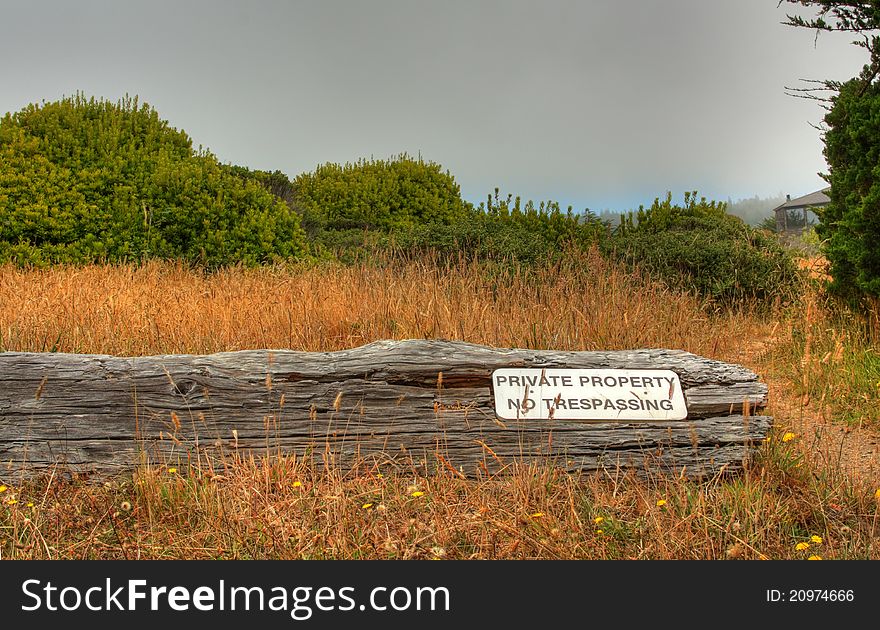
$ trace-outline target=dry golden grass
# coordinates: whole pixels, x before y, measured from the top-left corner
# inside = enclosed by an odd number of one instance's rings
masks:
[[[880,399],[880,356],[876,344],[876,334],[871,331],[872,321],[841,309],[814,288],[806,290],[801,306],[786,318],[784,327],[779,326],[772,343],[767,350],[766,364],[788,379],[796,393],[818,408],[828,421],[844,422],[852,426],[868,425],[877,428],[880,422],[877,403]]]
[[[615,471],[595,476],[569,475],[546,466],[514,465],[493,478],[461,479],[442,469],[426,477],[420,468],[389,464],[355,472],[323,467],[292,456],[229,460],[185,469],[145,468],[102,486],[66,478],[62,471],[30,482],[0,480],[0,554],[5,558],[727,558],[878,558],[878,499],[817,468],[796,448],[800,440],[782,440],[779,434],[763,446],[758,461],[741,476],[698,483],[659,476],[646,480]],[[677,348],[724,360],[735,360],[748,350],[748,339],[764,338],[774,323],[747,313],[708,313],[697,299],[644,282],[612,266],[594,252],[548,269],[510,274],[493,265],[462,263],[446,266],[427,261],[348,267],[333,265],[292,268],[235,269],[206,274],[171,264],[29,270],[0,266],[0,350],[128,354],[199,353],[250,348],[286,348],[316,351],[351,347],[382,338],[445,337],[493,345],[568,349]]]
[[[828,261],[822,256],[814,256],[810,257],[799,258],[797,261],[798,268],[807,273],[808,277],[813,279],[826,281],[831,279],[828,273]]]
[[[570,475],[545,466],[519,465],[498,477],[467,481],[441,471],[427,477],[400,467],[379,467],[358,475],[317,467],[294,457],[232,460],[225,469],[148,469],[131,478],[98,485],[47,479],[5,489],[0,500],[0,550],[5,558],[202,559],[218,558],[335,559],[378,558],[519,559],[542,558],[581,559],[806,559],[810,554],[829,558],[877,558],[879,500],[851,495],[844,487],[818,483],[812,474],[798,474],[800,460],[791,445],[778,439],[767,446],[790,471],[758,467],[740,478],[711,480],[702,484],[659,478],[647,482],[623,473],[592,476]]]
[[[535,347],[565,349],[614,349],[644,347],[678,348],[713,357],[726,355],[762,324],[745,315],[707,316],[696,298],[644,283],[614,267],[595,252],[572,261],[532,273],[509,274],[475,263],[439,266],[427,261],[356,267],[333,265],[297,268],[232,269],[206,274],[173,264],[153,263],[142,266],[55,267],[44,270],[22,270],[8,265],[0,267],[0,351],[56,351],[126,355],[204,353],[251,348],[285,348],[310,351],[326,351],[352,347],[383,338],[448,338],[505,347]]]

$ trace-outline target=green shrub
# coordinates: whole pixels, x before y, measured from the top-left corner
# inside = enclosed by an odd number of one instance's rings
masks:
[[[173,258],[209,266],[237,263],[253,264],[303,255],[306,239],[297,214],[258,182],[238,175],[205,150],[194,151],[189,136],[171,127],[149,106],[127,97],[115,104],[78,95],[56,102],[30,106],[0,119],[0,262],[10,260],[24,264],[72,263],[134,261],[149,257]]]
[[[603,252],[632,268],[637,268],[672,287],[692,291],[722,307],[751,303],[768,304],[778,298],[788,299],[797,287],[798,272],[791,256],[774,236],[748,226],[741,219],[725,213],[725,203],[709,202],[693,193],[685,193],[683,206],[673,205],[670,192],[664,201],[656,199],[649,209],[642,207],[635,213],[628,213],[610,238],[602,242]]]
[[[572,247],[584,249],[597,242],[606,228],[592,213],[574,214],[570,208],[564,213],[556,202],[542,202],[537,206],[530,200],[523,206],[519,197],[514,200],[511,194],[504,200],[496,188],[494,197],[489,195],[486,203],[476,208],[470,208],[457,220],[445,223],[434,221],[405,230],[396,239],[396,244],[405,251],[432,251],[446,257],[503,261],[528,265],[545,263],[569,251]]]
[[[461,199],[459,186],[448,172],[443,172],[438,164],[402,155],[390,160],[361,160],[341,166],[333,163],[322,164],[313,172],[301,174],[293,180],[295,203],[303,212],[305,226],[311,237],[320,238],[323,232],[355,230],[389,233],[419,224],[433,222],[448,223],[458,219],[464,214],[468,204]]]

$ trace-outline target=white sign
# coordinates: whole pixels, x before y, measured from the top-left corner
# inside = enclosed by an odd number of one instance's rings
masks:
[[[504,368],[493,371],[492,380],[496,415],[501,419],[506,419],[634,421],[681,420],[687,417],[687,409],[682,388],[677,374],[669,370],[520,368]]]

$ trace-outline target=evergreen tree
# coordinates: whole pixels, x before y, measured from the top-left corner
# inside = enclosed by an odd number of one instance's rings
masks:
[[[869,58],[858,77],[842,83],[828,80],[817,82],[820,87],[797,90],[797,95],[824,101],[829,112],[825,115],[824,152],[829,169],[825,178],[831,184],[830,202],[819,214],[821,222],[815,230],[823,240],[823,252],[830,264],[831,288],[854,303],[877,300],[880,296],[880,250],[876,247],[880,239],[880,87],[877,82],[880,71],[880,37],[876,34],[880,27],[880,0],[858,2],[785,0],[790,3],[817,9],[816,17],[810,18],[789,14],[786,24],[821,31],[855,33],[859,38],[853,42],[867,51]],[[821,96],[822,92],[831,93],[830,97]]]
[[[826,159],[829,165],[828,181],[831,185],[830,202],[824,209],[815,231],[824,243],[823,251],[829,261],[833,290],[857,303],[863,297],[880,298],[880,249],[877,245],[880,240],[880,84],[866,85],[862,79],[854,79],[842,85],[825,120],[828,127],[824,137]]]

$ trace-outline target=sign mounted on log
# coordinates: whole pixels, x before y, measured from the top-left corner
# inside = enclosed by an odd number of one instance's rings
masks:
[[[214,354],[123,357],[78,354],[0,352],[0,481],[10,474],[31,474],[63,465],[76,472],[112,473],[146,462],[173,465],[252,451],[286,452],[347,465],[369,461],[386,462],[399,457],[431,467],[439,461],[469,475],[501,469],[514,460],[551,460],[570,470],[603,471],[620,467],[659,467],[696,477],[740,468],[769,433],[773,418],[760,414],[767,401],[767,387],[752,370],[677,350],[570,351],[500,348],[446,340],[381,340],[361,347],[329,352],[250,350]],[[507,401],[534,397],[536,415],[547,397],[555,399],[554,418],[588,416],[589,421],[536,421],[530,413],[517,414]],[[662,419],[643,415],[663,411]],[[496,398],[509,392],[500,408]],[[542,374],[552,386],[540,385]]]
[[[584,369],[526,369],[504,368],[493,371],[492,382],[496,415],[503,420],[517,420],[536,419],[540,420],[653,421],[682,420],[687,417],[688,411],[678,375],[670,370]]]

